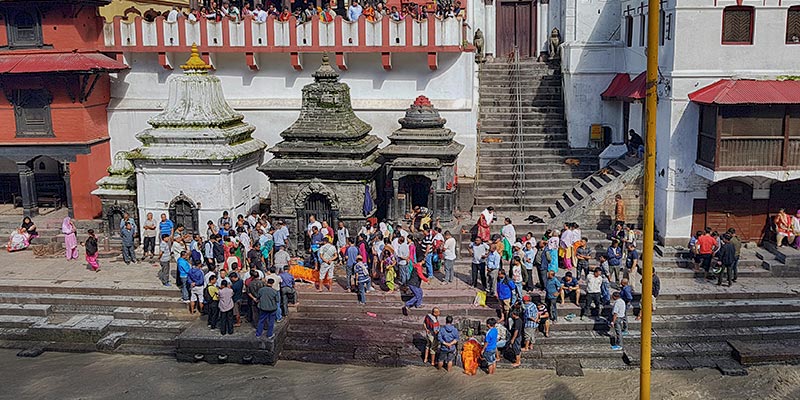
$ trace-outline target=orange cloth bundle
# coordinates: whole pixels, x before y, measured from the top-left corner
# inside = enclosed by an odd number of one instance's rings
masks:
[[[479,367],[479,361],[482,350],[482,345],[474,338],[472,338],[464,344],[462,351],[462,359],[465,373],[469,375],[475,375]]]
[[[296,264],[293,265],[290,265],[289,273],[296,279],[303,281],[317,284],[319,281],[319,270],[307,268]],[[330,278],[325,282],[330,284]]]

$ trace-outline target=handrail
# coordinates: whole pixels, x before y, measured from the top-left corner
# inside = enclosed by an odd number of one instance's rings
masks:
[[[514,201],[519,207],[520,212],[525,210],[525,203],[524,198],[526,193],[525,180],[525,158],[523,140],[522,95],[520,65],[520,57],[519,48],[515,46],[513,53],[513,61],[514,89],[516,112],[516,133],[514,139],[514,160],[513,165],[514,187]]]

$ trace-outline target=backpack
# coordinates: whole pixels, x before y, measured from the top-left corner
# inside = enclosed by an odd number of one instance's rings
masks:
[[[221,263],[225,262],[224,253],[224,249],[222,244],[218,242],[214,243],[213,244],[213,252],[214,258],[216,262]]]
[[[205,304],[209,304],[212,302],[212,298],[207,285],[203,290],[203,299]]]

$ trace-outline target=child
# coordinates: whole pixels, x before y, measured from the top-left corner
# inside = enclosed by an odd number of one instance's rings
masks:
[[[218,304],[220,316],[220,332],[222,335],[233,334],[234,325],[233,310],[234,306],[233,299],[234,292],[229,286],[228,281],[222,280],[220,289],[218,295],[219,300]]]
[[[208,283],[204,290],[204,300],[207,304],[208,316],[208,325],[210,329],[216,329],[219,316],[219,289],[216,285],[217,277],[213,274],[208,277]]]
[[[100,267],[97,261],[98,245],[93,229],[90,229],[86,232],[88,233],[88,237],[85,242],[86,256],[86,261],[91,267],[94,272],[100,272]]]
[[[363,260],[361,255],[356,257],[355,272],[357,276],[358,292],[358,299],[360,304],[366,304],[366,292],[370,282],[369,272],[366,265]]]
[[[515,285],[515,289],[514,291],[515,295],[511,303],[515,303],[521,300],[523,296],[523,283],[522,268],[521,261],[519,257],[515,257],[512,261],[512,279]]]

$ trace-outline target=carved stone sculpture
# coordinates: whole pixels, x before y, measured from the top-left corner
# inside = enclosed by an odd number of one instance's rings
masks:
[[[473,43],[476,49],[476,53],[475,60],[476,63],[481,63],[485,62],[484,43],[484,37],[483,33],[479,28],[474,32]]]
[[[553,28],[550,36],[548,41],[549,53],[549,60],[561,60],[561,50],[560,46],[562,42],[561,41],[560,33],[558,28]]]

